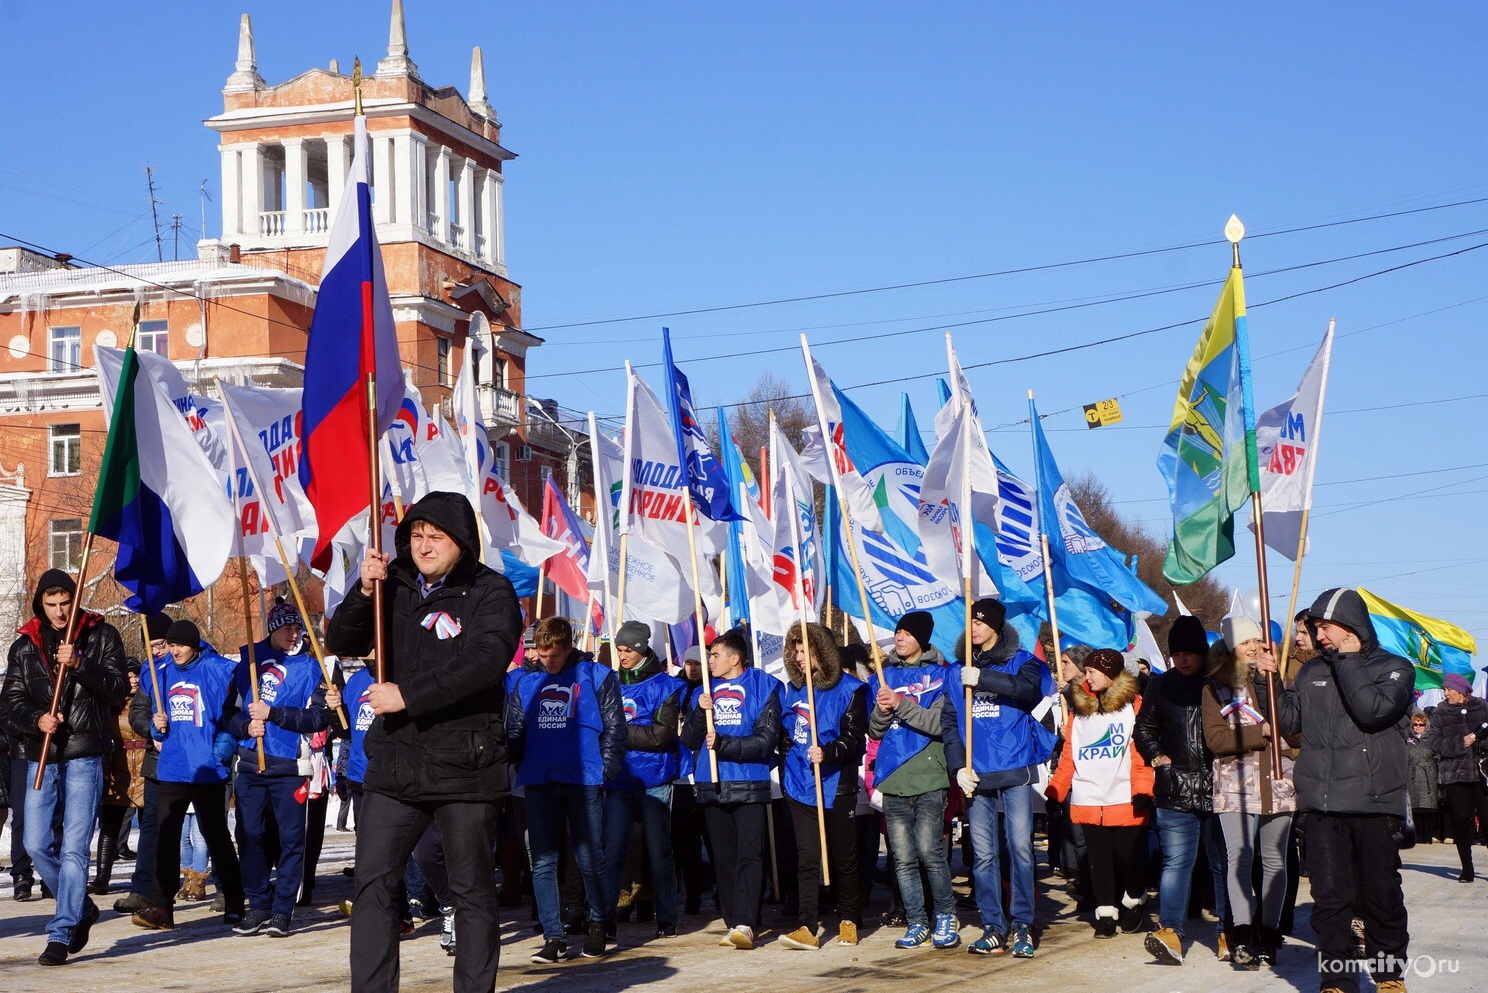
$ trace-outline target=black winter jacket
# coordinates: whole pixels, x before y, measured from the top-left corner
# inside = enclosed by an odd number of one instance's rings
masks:
[[[1352,814],[1386,814],[1403,817],[1408,803],[1408,715],[1414,699],[1414,669],[1411,663],[1381,648],[1362,598],[1353,589],[1327,591],[1309,610],[1311,625],[1320,617],[1348,627],[1361,641],[1361,651],[1347,655],[1326,649],[1299,670],[1294,687],[1278,692],[1279,719],[1273,723],[1288,738],[1301,734],[1301,752],[1295,764],[1294,778],[1300,811]],[[1265,692],[1254,694],[1269,719]]]
[[[47,758],[48,762],[110,754],[117,731],[118,714],[130,692],[123,642],[117,630],[99,615],[84,610],[78,620],[79,632],[74,644],[81,661],[65,675],[60,707],[64,719],[53,736]],[[42,644],[54,640],[43,636],[38,595],[34,605],[38,615],[20,629],[20,636],[12,643],[0,704],[5,730],[23,742],[27,760],[39,761],[44,735],[36,722],[50,710],[55,666]]]
[[[1213,806],[1213,757],[1207,746],[1203,731],[1202,696],[1209,677],[1201,670],[1190,676],[1185,676],[1174,668],[1153,677],[1148,683],[1135,724],[1133,736],[1136,749],[1149,764],[1154,764],[1154,800],[1157,807],[1189,813],[1210,813]],[[1153,763],[1160,756],[1166,756],[1171,762],[1158,766]]]
[[[680,721],[680,709],[679,700],[683,690],[680,686],[676,692],[667,697],[654,714],[651,724],[632,724],[627,722],[627,750],[646,752],[669,752],[676,748]],[[648,650],[646,661],[631,669],[620,668],[617,672],[620,686],[635,685],[666,671],[665,663],[652,652]]]
[[[408,801],[491,801],[510,792],[510,780],[504,726],[504,679],[521,637],[521,612],[510,580],[479,562],[479,536],[474,512],[464,496],[436,491],[417,501],[396,529],[396,552],[384,590],[388,680],[397,683],[406,706],[404,712],[376,717],[364,740],[368,764],[363,789]],[[462,555],[442,585],[424,598],[410,552],[410,532],[416,521],[428,521],[450,535],[461,548]],[[356,584],[333,616],[326,640],[327,651],[343,657],[367,656],[373,648],[373,602]],[[452,636],[446,623],[422,623],[441,612],[458,627]]]
[[[1438,774],[1437,781],[1440,785],[1481,782],[1483,775],[1479,768],[1475,751],[1488,745],[1476,745],[1472,748],[1464,747],[1463,738],[1469,734],[1476,734],[1480,742],[1488,742],[1488,732],[1482,727],[1488,720],[1488,702],[1476,697],[1469,697],[1463,704],[1453,705],[1444,701],[1438,704],[1432,713],[1427,732],[1421,742],[1437,756]]]
[[[145,692],[137,692],[131,697],[128,718],[133,731],[145,740],[145,756],[142,767],[142,775],[149,780],[157,780],[158,750],[157,743],[153,736],[152,727],[153,710],[151,701]],[[142,664],[141,673],[141,686],[148,685],[151,676],[148,669]],[[158,664],[159,660],[152,658],[147,659],[148,664]]]
[[[718,734],[715,739],[715,751],[719,760],[740,763],[773,763],[781,732],[781,708],[779,694],[773,694],[758,716],[750,734],[737,736]],[[762,781],[727,780],[720,784],[698,780],[695,784],[695,794],[698,803],[734,804],[739,803],[768,803],[771,799],[771,782],[767,779]],[[698,753],[698,763],[709,762],[708,753],[702,749],[708,732],[703,710],[694,703],[683,721],[681,740],[684,746]]]

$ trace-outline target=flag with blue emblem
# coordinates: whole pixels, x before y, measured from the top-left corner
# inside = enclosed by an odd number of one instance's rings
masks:
[[[674,362],[670,342],[669,329],[663,328],[664,361],[673,433],[677,444],[679,461],[687,472],[687,485],[698,513],[714,521],[735,521],[741,519],[733,505],[729,482],[723,465],[711,449],[697,418],[688,380]]]

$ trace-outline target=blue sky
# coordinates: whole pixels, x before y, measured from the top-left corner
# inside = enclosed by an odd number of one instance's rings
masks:
[[[1025,390],[1037,389],[1049,434],[1067,477],[1093,469],[1134,516],[1166,529],[1165,487],[1153,466],[1181,371],[1230,261],[1219,232],[1232,211],[1243,217],[1258,404],[1269,407],[1291,392],[1331,317],[1339,322],[1304,599],[1327,585],[1353,583],[1488,636],[1488,535],[1474,521],[1488,489],[1488,457],[1475,427],[1485,394],[1479,326],[1488,314],[1487,247],[1268,306],[1256,305],[1488,242],[1488,202],[1266,237],[1261,234],[1488,197],[1480,48],[1488,13],[1480,4],[1255,3],[1238,12],[1198,5],[458,3],[406,0],[411,55],[431,84],[467,86],[470,45],[484,47],[490,99],[519,158],[507,167],[508,263],[524,290],[526,325],[548,341],[530,360],[531,389],[574,408],[618,415],[623,403],[622,361],[658,362],[664,323],[702,404],[736,401],[767,369],[805,387],[795,334],[807,329],[820,360],[844,387],[917,376],[853,391],[864,408],[892,426],[904,388],[929,428],[944,345],[940,325],[981,321],[955,330],[961,361],[970,366],[1188,321],[1194,324],[1052,357],[971,370],[994,450],[1018,470],[1030,465]],[[198,237],[200,180],[216,195],[218,168],[213,136],[199,121],[221,110],[220,90],[235,57],[237,14],[253,14],[260,72],[273,84],[331,59],[375,61],[385,51],[388,2],[55,4],[14,0],[0,7],[0,76],[7,88],[7,139],[0,157],[0,230],[99,262],[153,259],[143,167],[156,167],[166,214],[184,214],[184,245]],[[918,282],[1198,243],[1203,246],[1115,261],[821,300],[616,323],[583,323]],[[1078,405],[1121,395],[1125,424],[1087,432]],[[1228,584],[1255,585],[1248,549],[1219,572]],[[1163,289],[1141,299],[1010,316]],[[1290,563],[1274,559],[1272,589],[1289,588]]]

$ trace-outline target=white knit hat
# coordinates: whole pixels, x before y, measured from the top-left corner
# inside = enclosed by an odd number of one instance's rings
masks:
[[[1265,640],[1260,627],[1254,619],[1244,614],[1232,614],[1223,618],[1221,622],[1221,633],[1226,646],[1233,652],[1240,643],[1251,640]]]

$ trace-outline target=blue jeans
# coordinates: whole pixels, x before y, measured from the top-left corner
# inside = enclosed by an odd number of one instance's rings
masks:
[[[294,795],[305,781],[297,776],[267,776],[240,772],[235,781],[235,792],[240,833],[240,859],[243,884],[249,908],[256,911],[291,916],[302,884],[306,829],[306,808]],[[265,849],[270,817],[277,827],[279,852],[272,887],[270,882],[269,854]]]
[[[974,892],[984,927],[993,927],[1005,934],[1008,930],[1002,903],[1001,858],[1001,841],[998,830],[999,813],[1008,851],[1011,889],[1011,916],[1013,924],[1033,926],[1035,904],[1035,870],[1032,831],[1032,795],[1030,786],[1008,787],[995,795],[975,795],[969,804],[969,824],[973,855]]]
[[[943,844],[944,824],[947,790],[935,790],[918,796],[883,795],[889,846],[892,852],[906,918],[909,923],[929,926],[919,872],[920,864],[924,866],[931,890],[931,902],[936,916],[954,914],[955,907],[949,865]]]
[[[1216,818],[1207,814],[1198,814],[1158,808],[1156,814],[1163,864],[1160,883],[1159,913],[1160,925],[1183,935],[1187,916],[1192,877],[1201,830],[1206,832],[1204,836],[1206,852],[1214,882],[1216,914],[1227,927],[1229,915],[1225,889],[1226,862],[1224,842]]]
[[[208,862],[208,852],[205,840],[198,825],[196,815],[193,810],[187,814],[182,827],[180,854],[180,863],[183,869],[188,869],[200,873],[206,873]]]
[[[631,827],[639,816],[650,864],[657,925],[675,925],[678,919],[676,908],[676,879],[671,840],[671,808],[672,786],[668,784],[637,792],[607,789],[604,799],[604,861],[606,869],[606,900],[604,908],[606,919],[612,922],[624,878]]]
[[[97,821],[98,807],[103,789],[103,758],[95,756],[47,763],[40,791],[29,788],[36,775],[37,763],[28,761],[28,777],[24,803],[25,845],[42,880],[56,897],[56,913],[47,926],[48,942],[68,943],[73,929],[81,918],[88,901],[86,894],[90,845]],[[63,809],[63,822],[60,837],[53,829],[53,816],[59,803]]]
[[[582,878],[591,924],[604,922],[609,910],[606,904],[605,859],[602,843],[603,791],[601,787],[572,784],[547,783],[527,786],[525,792],[531,867],[534,893],[545,940],[564,940],[557,872],[559,853],[558,845],[562,823],[567,821],[570,842]]]

